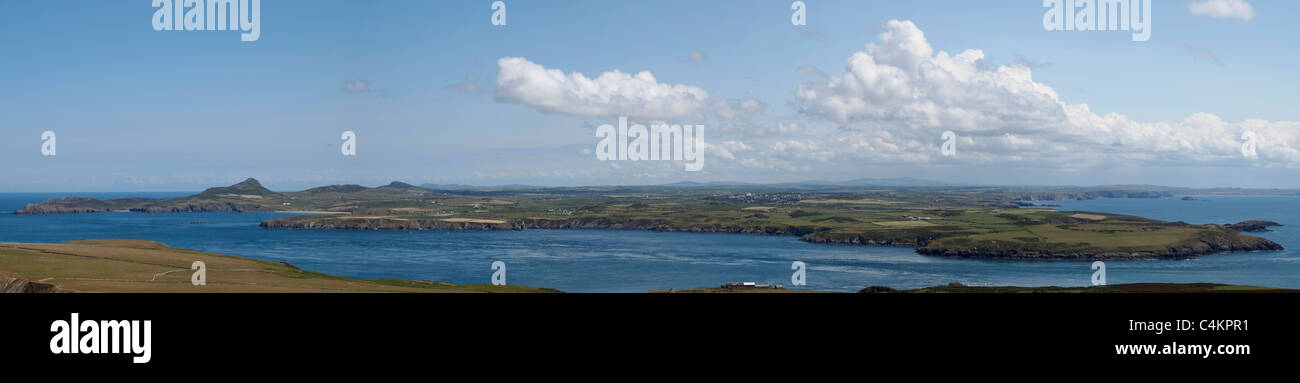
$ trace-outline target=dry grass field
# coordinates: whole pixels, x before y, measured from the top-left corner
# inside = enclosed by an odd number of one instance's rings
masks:
[[[462,293],[501,292],[555,292],[551,290],[519,286],[457,285],[436,282],[395,280],[361,280],[305,271],[284,263],[257,260],[239,257],[172,248],[158,242],[134,240],[88,240],[51,244],[0,243],[0,273],[24,278],[36,283],[52,285],[59,292],[197,293],[217,292],[228,293],[304,293],[315,292],[338,293],[374,293],[378,292],[419,293],[455,292]],[[206,266],[206,285],[196,286],[191,283],[193,261],[202,261]]]

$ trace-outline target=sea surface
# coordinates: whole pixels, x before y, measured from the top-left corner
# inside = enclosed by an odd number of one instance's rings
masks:
[[[915,288],[958,282],[970,285],[1081,286],[1090,284],[1091,262],[954,259],[917,255],[909,248],[814,244],[799,242],[796,238],[732,234],[707,234],[596,230],[538,230],[495,232],[397,232],[307,231],[258,228],[259,221],[291,215],[284,213],[180,213],[170,214],[114,213],[26,216],[8,214],[28,203],[69,196],[108,198],[131,196],[162,198],[190,195],[194,193],[0,193],[0,242],[54,242],[98,238],[152,239],[175,247],[290,263],[307,270],[358,278],[400,278],[464,283],[489,283],[494,260],[505,262],[509,284],[556,288],[570,292],[641,292],[653,289],[711,287],[730,281],[750,281],[782,284],[792,288],[833,291],[855,291],[870,285]],[[1282,244],[1288,251],[1224,254],[1192,260],[1107,262],[1107,283],[1158,282],[1208,282],[1294,288],[1300,286],[1300,197],[1248,196],[1198,197],[1190,202],[1177,197],[1156,199],[1109,199],[1050,202],[1062,209],[1136,215],[1155,219],[1196,223],[1233,223],[1250,219],[1272,220],[1288,225],[1260,235]],[[806,263],[806,286],[790,286],[794,260]]]

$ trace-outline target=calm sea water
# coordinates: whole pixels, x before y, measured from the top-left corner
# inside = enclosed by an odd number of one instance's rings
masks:
[[[553,288],[574,292],[639,292],[652,289],[710,287],[728,281],[751,281],[790,284],[792,261],[807,263],[807,290],[855,291],[871,284],[915,289],[956,281],[970,285],[1079,286],[1090,284],[1090,261],[1014,261],[955,259],[920,256],[908,248],[807,244],[790,237],[593,230],[532,230],[516,232],[363,232],[273,230],[257,228],[260,221],[289,215],[277,213],[189,213],[167,214],[109,213],[71,215],[21,216],[7,214],[25,204],[72,195],[106,198],[127,196],[174,197],[192,193],[0,193],[0,242],[52,242],[96,238],[124,238],[154,240],[175,247],[287,262],[308,270],[359,278],[396,278],[444,281],[455,283],[489,283],[492,261],[506,262],[508,283]],[[1193,260],[1107,262],[1108,282],[1210,282],[1300,288],[1300,252],[1300,245],[1300,197],[1196,197],[1204,200],[1156,199],[1111,199],[1058,202],[1066,209],[1129,214],[1164,220],[1198,223],[1228,223],[1251,219],[1273,220],[1288,225],[1262,235],[1290,249],[1282,252],[1225,254]]]

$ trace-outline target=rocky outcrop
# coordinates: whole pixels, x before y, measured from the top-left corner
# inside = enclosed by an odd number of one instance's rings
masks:
[[[48,214],[65,214],[105,212],[110,211],[110,205],[104,201],[91,198],[77,197],[62,198],[64,199],[51,200],[36,204],[27,204],[21,209],[13,213],[16,214],[27,214],[31,215]]]
[[[194,202],[171,205],[152,205],[130,208],[129,211],[133,212],[156,213],[206,212],[245,212],[268,211],[274,210],[261,205],[251,204],[241,204],[226,202],[219,202],[195,201]]]
[[[243,195],[272,196],[277,194],[262,186],[259,181],[253,178],[249,178],[241,182],[230,186],[222,187],[215,187],[207,189],[197,196],[207,196],[205,197],[224,195]]]
[[[0,272],[0,293],[43,293],[64,292],[51,284],[42,283],[30,281],[26,278],[5,272]]]
[[[895,246],[902,247],[916,247],[926,245],[934,237],[896,235],[887,237],[868,237],[861,234],[856,234],[842,235],[829,232],[814,232],[802,236],[799,240],[804,242],[830,244],[856,245]]]
[[[77,197],[71,197],[62,199],[46,201],[38,204],[28,204],[23,208],[12,213],[22,215],[88,213],[95,213],[115,211],[128,211],[135,212],[158,213],[199,212],[242,212],[271,211],[275,210],[268,206],[251,203],[239,203],[216,201],[195,200],[172,203],[161,203],[157,201],[141,199],[119,199],[104,201],[91,198]]]
[[[898,289],[886,286],[879,286],[874,285],[862,289],[857,293],[896,293],[900,291]]]
[[[1240,232],[1270,232],[1273,231],[1267,228],[1277,226],[1284,226],[1281,224],[1276,222],[1263,220],[1249,220],[1233,224],[1224,225],[1224,227]]]

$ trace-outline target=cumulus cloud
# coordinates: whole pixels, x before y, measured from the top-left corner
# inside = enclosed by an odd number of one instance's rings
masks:
[[[879,35],[880,44],[868,44],[865,51],[856,52],[849,58],[845,73],[829,77],[828,81],[803,84],[797,89],[796,98],[803,112],[821,115],[842,125],[864,120],[880,122],[884,121],[914,127],[955,127],[970,130],[979,130],[1010,122],[1021,124],[1028,128],[1063,122],[1065,117],[1057,95],[1051,88],[1033,81],[1028,66],[1003,66],[993,70],[982,70],[980,62],[985,57],[981,50],[968,50],[956,55],[943,52],[934,53],[923,32],[911,22],[893,20],[886,23],[886,30]]]
[[[1254,120],[1226,121],[1211,113],[1197,113],[1172,122],[1139,122],[1119,113],[1095,113],[1087,103],[1066,103],[1053,88],[1034,79],[1032,66],[1013,62],[1006,65],[991,65],[982,50],[970,49],[953,54],[935,49],[914,22],[893,20],[886,23],[877,38],[849,56],[842,71],[827,74],[810,66],[797,70],[804,83],[793,90],[793,114],[771,109],[760,100],[713,98],[701,88],[660,82],[647,72],[629,74],[615,70],[592,77],[545,68],[521,58],[502,58],[497,83],[498,99],[550,112],[595,117],[624,115],[650,121],[689,117],[696,123],[706,123],[705,156],[711,159],[704,172],[732,176],[739,174],[845,174],[871,166],[918,171],[988,166],[992,169],[1038,169],[1046,171],[1094,171],[1126,166],[1153,167],[1242,166],[1300,168],[1300,122]],[[941,155],[944,131],[956,132],[957,156]],[[1242,155],[1243,133],[1254,135],[1258,156],[1247,158]],[[654,174],[660,164],[624,163],[625,167]],[[680,168],[664,165],[662,171],[680,173]]]
[[[686,85],[660,83],[648,70],[634,74],[613,70],[591,78],[579,73],[567,73],[558,69],[549,69],[523,58],[515,57],[506,57],[498,60],[497,97],[500,101],[525,105],[547,112],[587,117],[627,116],[632,118],[669,119],[692,115],[705,110],[711,105],[708,92],[700,88]]]
[[[1206,16],[1214,18],[1237,19],[1244,21],[1250,21],[1254,16],[1254,8],[1247,2],[1243,0],[1203,0],[1189,5],[1189,9],[1193,14]]]
[[[729,160],[734,160],[737,158],[735,153],[751,150],[752,148],[748,145],[739,141],[727,140],[714,144],[706,142],[703,145],[703,149],[710,155]]]
[[[839,128],[828,137],[781,141],[769,144],[767,156],[742,163],[771,168],[778,160],[929,164],[954,160],[940,155],[941,132],[956,131],[961,162],[980,164],[1021,163],[1060,168],[1114,165],[1118,160],[1170,165],[1242,160],[1241,135],[1248,130],[1257,136],[1259,165],[1300,167],[1300,122],[1274,122],[1259,120],[1228,122],[1212,114],[1198,113],[1176,122],[1139,122],[1117,113],[1098,115],[1086,104],[1066,104],[1052,88],[1033,79],[1031,69],[1023,64],[985,68],[983,51],[973,49],[954,54],[936,52],[914,22],[889,20],[877,41],[850,56],[843,73],[797,87],[794,102],[805,117],[827,122]],[[780,129],[783,134],[796,134],[801,130]]]

